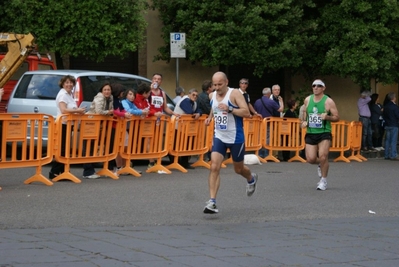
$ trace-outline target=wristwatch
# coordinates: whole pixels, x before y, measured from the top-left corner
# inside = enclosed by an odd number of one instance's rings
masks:
[[[233,106],[229,106],[228,109],[228,113],[231,113],[233,111],[234,107]]]

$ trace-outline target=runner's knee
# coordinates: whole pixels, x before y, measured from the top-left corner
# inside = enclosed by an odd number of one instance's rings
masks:
[[[241,174],[243,172],[244,168],[244,164],[238,165],[235,164],[234,166],[234,170],[237,174]]]

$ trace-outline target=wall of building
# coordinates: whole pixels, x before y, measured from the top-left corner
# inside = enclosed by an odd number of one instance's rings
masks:
[[[360,87],[354,83],[349,79],[339,78],[331,76],[327,76],[325,77],[319,77],[324,81],[326,85],[325,94],[328,94],[335,102],[341,119],[351,121],[358,120],[357,101],[360,95]],[[304,90],[308,87],[308,94],[312,94],[312,89],[311,85],[313,81],[305,81],[302,76],[293,76],[292,79],[292,90],[297,94],[300,88]]]
[[[146,17],[148,23],[147,32],[146,59],[147,63],[146,70],[146,77],[151,78],[153,73],[161,73],[163,76],[162,88],[171,96],[175,97],[176,81],[176,59],[171,59],[170,62],[160,61],[153,61],[154,57],[158,52],[158,48],[163,44],[163,40],[161,36],[162,23],[158,17],[158,11],[150,10]],[[179,61],[179,85],[183,87],[187,93],[191,88],[195,88],[200,91],[201,91],[202,82],[207,79],[211,79],[214,72],[218,71],[219,67],[203,67],[200,63],[193,64],[185,59],[181,58]],[[190,35],[185,38],[189,39]],[[140,73],[138,74],[144,76],[144,75]]]
[[[374,84],[372,92],[375,93],[379,94],[379,103],[383,104],[385,97],[389,92],[395,92],[397,96],[397,103],[398,105],[399,92],[398,88],[398,84],[386,85],[379,83],[376,84],[375,81],[372,81],[372,84]]]
[[[328,76],[324,77],[320,77],[326,84],[325,94],[328,94],[335,102],[341,119],[351,121],[356,120],[357,122],[358,118],[357,101],[360,96],[360,87],[348,78],[341,78],[333,76]],[[371,84],[371,93],[379,93],[379,103],[383,103],[386,94],[390,92],[395,92],[398,96],[398,84],[388,85],[384,85],[380,83],[376,83],[372,79]],[[312,90],[311,85],[312,81],[305,81],[302,76],[294,76],[292,79],[292,89],[296,94],[286,94],[286,99],[295,98],[301,88],[304,89],[308,88],[308,93],[311,94]]]

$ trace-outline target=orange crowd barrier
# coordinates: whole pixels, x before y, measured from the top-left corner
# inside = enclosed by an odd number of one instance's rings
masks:
[[[46,129],[48,136],[53,136],[54,126],[54,119],[51,115],[41,114],[0,114],[0,120],[2,124],[1,155],[0,168],[11,168],[32,167],[36,167],[36,174],[24,181],[25,184],[29,184],[35,182],[40,182],[46,185],[54,185],[51,181],[42,175],[42,166],[51,162],[53,158],[53,140],[50,138],[47,142],[47,149],[43,149],[44,136]],[[7,157],[7,147],[9,147],[11,151],[9,157]],[[41,127],[31,127],[35,125]]]
[[[262,147],[269,150],[269,155],[263,159],[267,161],[281,162],[271,153],[275,150],[282,151],[294,151],[295,155],[287,161],[291,162],[295,161],[306,162],[299,154],[305,147],[304,137],[307,129],[302,129],[300,126],[301,123],[299,119],[295,118],[289,118],[269,117],[263,119],[261,135],[262,139]],[[266,134],[269,130],[269,142],[267,142]]]
[[[214,122],[212,118],[208,126],[206,126],[206,144],[208,148],[209,148],[207,152],[211,152],[212,150],[213,141],[214,135]],[[203,161],[205,160],[204,159],[205,154],[200,154],[199,156],[199,160],[191,165],[195,167],[197,166],[202,166],[207,168],[210,169],[211,158],[210,157],[208,162]],[[221,165],[222,168],[226,168],[226,166],[223,162]],[[205,162],[205,164],[202,163]],[[198,161],[198,165],[197,164]]]
[[[251,118],[244,118],[243,120],[243,124],[245,140],[245,152],[255,152],[255,154],[259,159],[261,162],[265,163],[266,161],[258,155],[260,148],[261,150],[262,144],[261,130],[262,124],[262,120],[259,116],[255,116]],[[230,164],[233,162],[231,156],[222,163],[224,164]]]
[[[170,154],[174,156],[174,161],[165,168],[172,169],[176,169],[182,172],[186,173],[188,169],[186,169],[178,163],[178,157],[184,156],[203,155],[209,151],[208,140],[209,136],[207,133],[208,128],[205,124],[205,121],[208,116],[204,115],[196,119],[191,115],[182,115],[178,117],[173,116],[170,123],[170,135],[171,137],[168,150]],[[202,156],[194,163],[193,166],[201,166],[209,168],[209,164],[204,161]]]
[[[351,155],[347,158],[350,160],[359,161],[357,162],[367,161],[367,159],[360,154],[362,138],[362,123],[359,121],[352,121],[350,124],[351,132],[350,145]]]
[[[29,178],[24,183],[42,182],[47,185],[53,185],[52,181],[67,179],[77,183],[82,182],[70,172],[70,164],[104,162],[104,167],[97,173],[115,179],[119,179],[108,167],[108,162],[116,157],[118,153],[129,164],[131,160],[157,158],[157,164],[146,172],[155,172],[159,171],[170,174],[170,169],[177,169],[183,172],[188,172],[178,162],[178,157],[185,156],[200,155],[200,159],[192,165],[210,168],[210,164],[203,160],[203,156],[211,149],[213,138],[213,123],[206,127],[204,122],[207,116],[203,116],[196,120],[190,115],[184,115],[179,118],[162,116],[159,120],[155,117],[145,118],[135,116],[131,119],[115,119],[110,116],[105,116],[92,114],[78,115],[72,114],[59,116],[55,122],[50,114],[0,114],[0,119],[2,123],[2,135],[0,155],[0,168],[36,167],[36,174]],[[296,151],[295,156],[291,158],[289,162],[296,160],[306,162],[298,153],[305,148],[304,137],[307,129],[301,129],[299,119],[270,117],[263,120],[257,117],[252,118],[244,118],[244,128],[246,151],[254,151],[256,155],[262,146],[270,151],[268,156],[260,160],[264,162],[268,160],[279,162],[272,154],[272,150],[289,151]],[[355,121],[350,123],[346,121],[332,122],[332,141],[330,151],[340,152],[340,156],[333,160],[349,162],[353,160],[360,162],[368,160],[360,155],[362,132],[362,123]],[[54,155],[57,161],[65,164],[65,172],[59,175],[51,181],[42,175],[42,166],[51,162]],[[175,157],[174,162],[166,167],[162,165],[162,158],[169,153]],[[120,173],[129,173],[137,177],[142,176],[127,163]],[[49,137],[47,141],[47,150],[43,150],[43,135],[46,130]],[[66,138],[61,138],[62,127],[66,128]],[[350,157],[345,157],[344,152],[350,149],[352,153]],[[269,143],[266,140],[266,133],[269,129],[270,133]],[[60,150],[65,139],[65,154]],[[7,158],[7,146],[11,149],[11,155]],[[233,162],[229,157],[222,165]],[[115,137],[113,144],[109,137],[113,133]],[[32,125],[43,125],[47,127],[29,127]]]
[[[204,159],[205,154],[208,152],[212,151],[213,138],[215,129],[215,125],[213,120],[211,120],[208,126],[205,125],[206,136],[205,137],[205,143],[208,150],[204,152],[206,153],[199,154],[199,160],[190,165],[194,167],[204,167],[208,169],[212,168],[211,167],[211,160],[210,155],[207,163]],[[222,162],[222,168],[226,168],[226,164],[225,166]],[[207,117],[206,115],[205,120]]]
[[[347,163],[351,161],[346,157],[345,158],[344,152],[350,149],[351,130],[350,123],[346,121],[341,120],[341,121],[331,123],[331,127],[332,139],[331,144],[330,151],[335,152],[340,152],[339,156],[333,160],[335,162],[342,161],[347,162]]]
[[[126,147],[124,144],[120,145],[119,150],[120,156],[129,164],[131,160],[144,159],[156,159],[156,163],[152,168],[147,169],[146,173],[155,172],[162,172],[168,174],[172,172],[162,165],[162,158],[168,154],[168,148],[170,137],[170,118],[164,115],[158,119],[155,116],[147,118],[142,118],[138,116],[134,116],[130,119],[121,119],[121,140],[127,140]],[[119,171],[119,173],[129,173],[137,177],[142,176],[128,164],[124,168]]]
[[[120,124],[116,123],[115,134],[115,141],[111,143],[111,135],[113,130],[112,125],[117,121],[113,117],[95,114],[85,114],[83,115],[70,114],[59,116],[56,120],[55,124],[54,145],[54,152],[55,160],[65,164],[65,171],[52,179],[52,181],[69,180],[79,184],[82,181],[70,172],[70,165],[88,163],[104,162],[103,168],[96,174],[103,176],[107,176],[113,179],[119,179],[111,170],[108,170],[108,161],[116,158],[118,150],[120,137],[118,136],[120,132],[119,128]],[[62,127],[66,127],[66,136],[62,139]],[[65,155],[62,152],[63,139],[65,140]]]

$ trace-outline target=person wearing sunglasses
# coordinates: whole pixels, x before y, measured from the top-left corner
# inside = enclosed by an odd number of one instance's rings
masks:
[[[272,94],[270,95],[270,99],[274,101],[279,107],[281,109],[277,110],[272,110],[272,116],[275,117],[283,117],[284,104],[283,99],[280,94],[281,90],[279,85],[277,84],[276,84],[272,86]],[[278,158],[279,151],[277,150],[273,150],[272,152],[274,157]]]
[[[247,89],[249,84],[249,80],[245,78],[242,78],[239,82],[239,86],[238,90],[241,92],[244,97],[246,102],[247,102],[249,110],[251,114],[250,118],[251,117],[254,116],[258,116],[262,119],[262,115],[258,113],[257,112],[254,108],[252,104],[250,102],[250,97],[248,93],[247,94]]]
[[[272,99],[274,101],[284,110],[284,104],[283,99],[280,94],[281,90],[279,85],[277,84],[276,84],[272,86],[272,93],[270,97],[270,99]],[[274,109],[272,116],[275,117],[283,117],[283,112],[275,111]]]
[[[328,160],[332,137],[331,132],[331,122],[335,122],[339,121],[339,114],[335,102],[324,93],[326,87],[323,81],[317,78],[312,84],[313,94],[307,97],[304,101],[303,115],[299,117],[304,119],[301,123],[301,127],[303,128],[307,127],[307,132],[305,136],[305,141],[306,145],[305,149],[307,162],[313,164],[318,164],[317,172],[320,179],[317,185],[317,190],[321,190],[323,191],[327,189],[327,176],[329,168],[329,164]]]
[[[198,119],[202,114],[201,108],[200,110],[197,100],[198,98],[198,90],[194,88],[193,88],[189,90],[188,95],[182,97],[182,98],[177,104],[175,107],[174,112],[181,115],[186,114],[190,114],[194,117],[192,118]],[[180,164],[186,169],[195,169],[194,167],[189,164],[190,156],[182,156],[179,160]],[[170,160],[173,161],[174,157],[170,155]],[[189,149],[191,148],[186,148]]]

